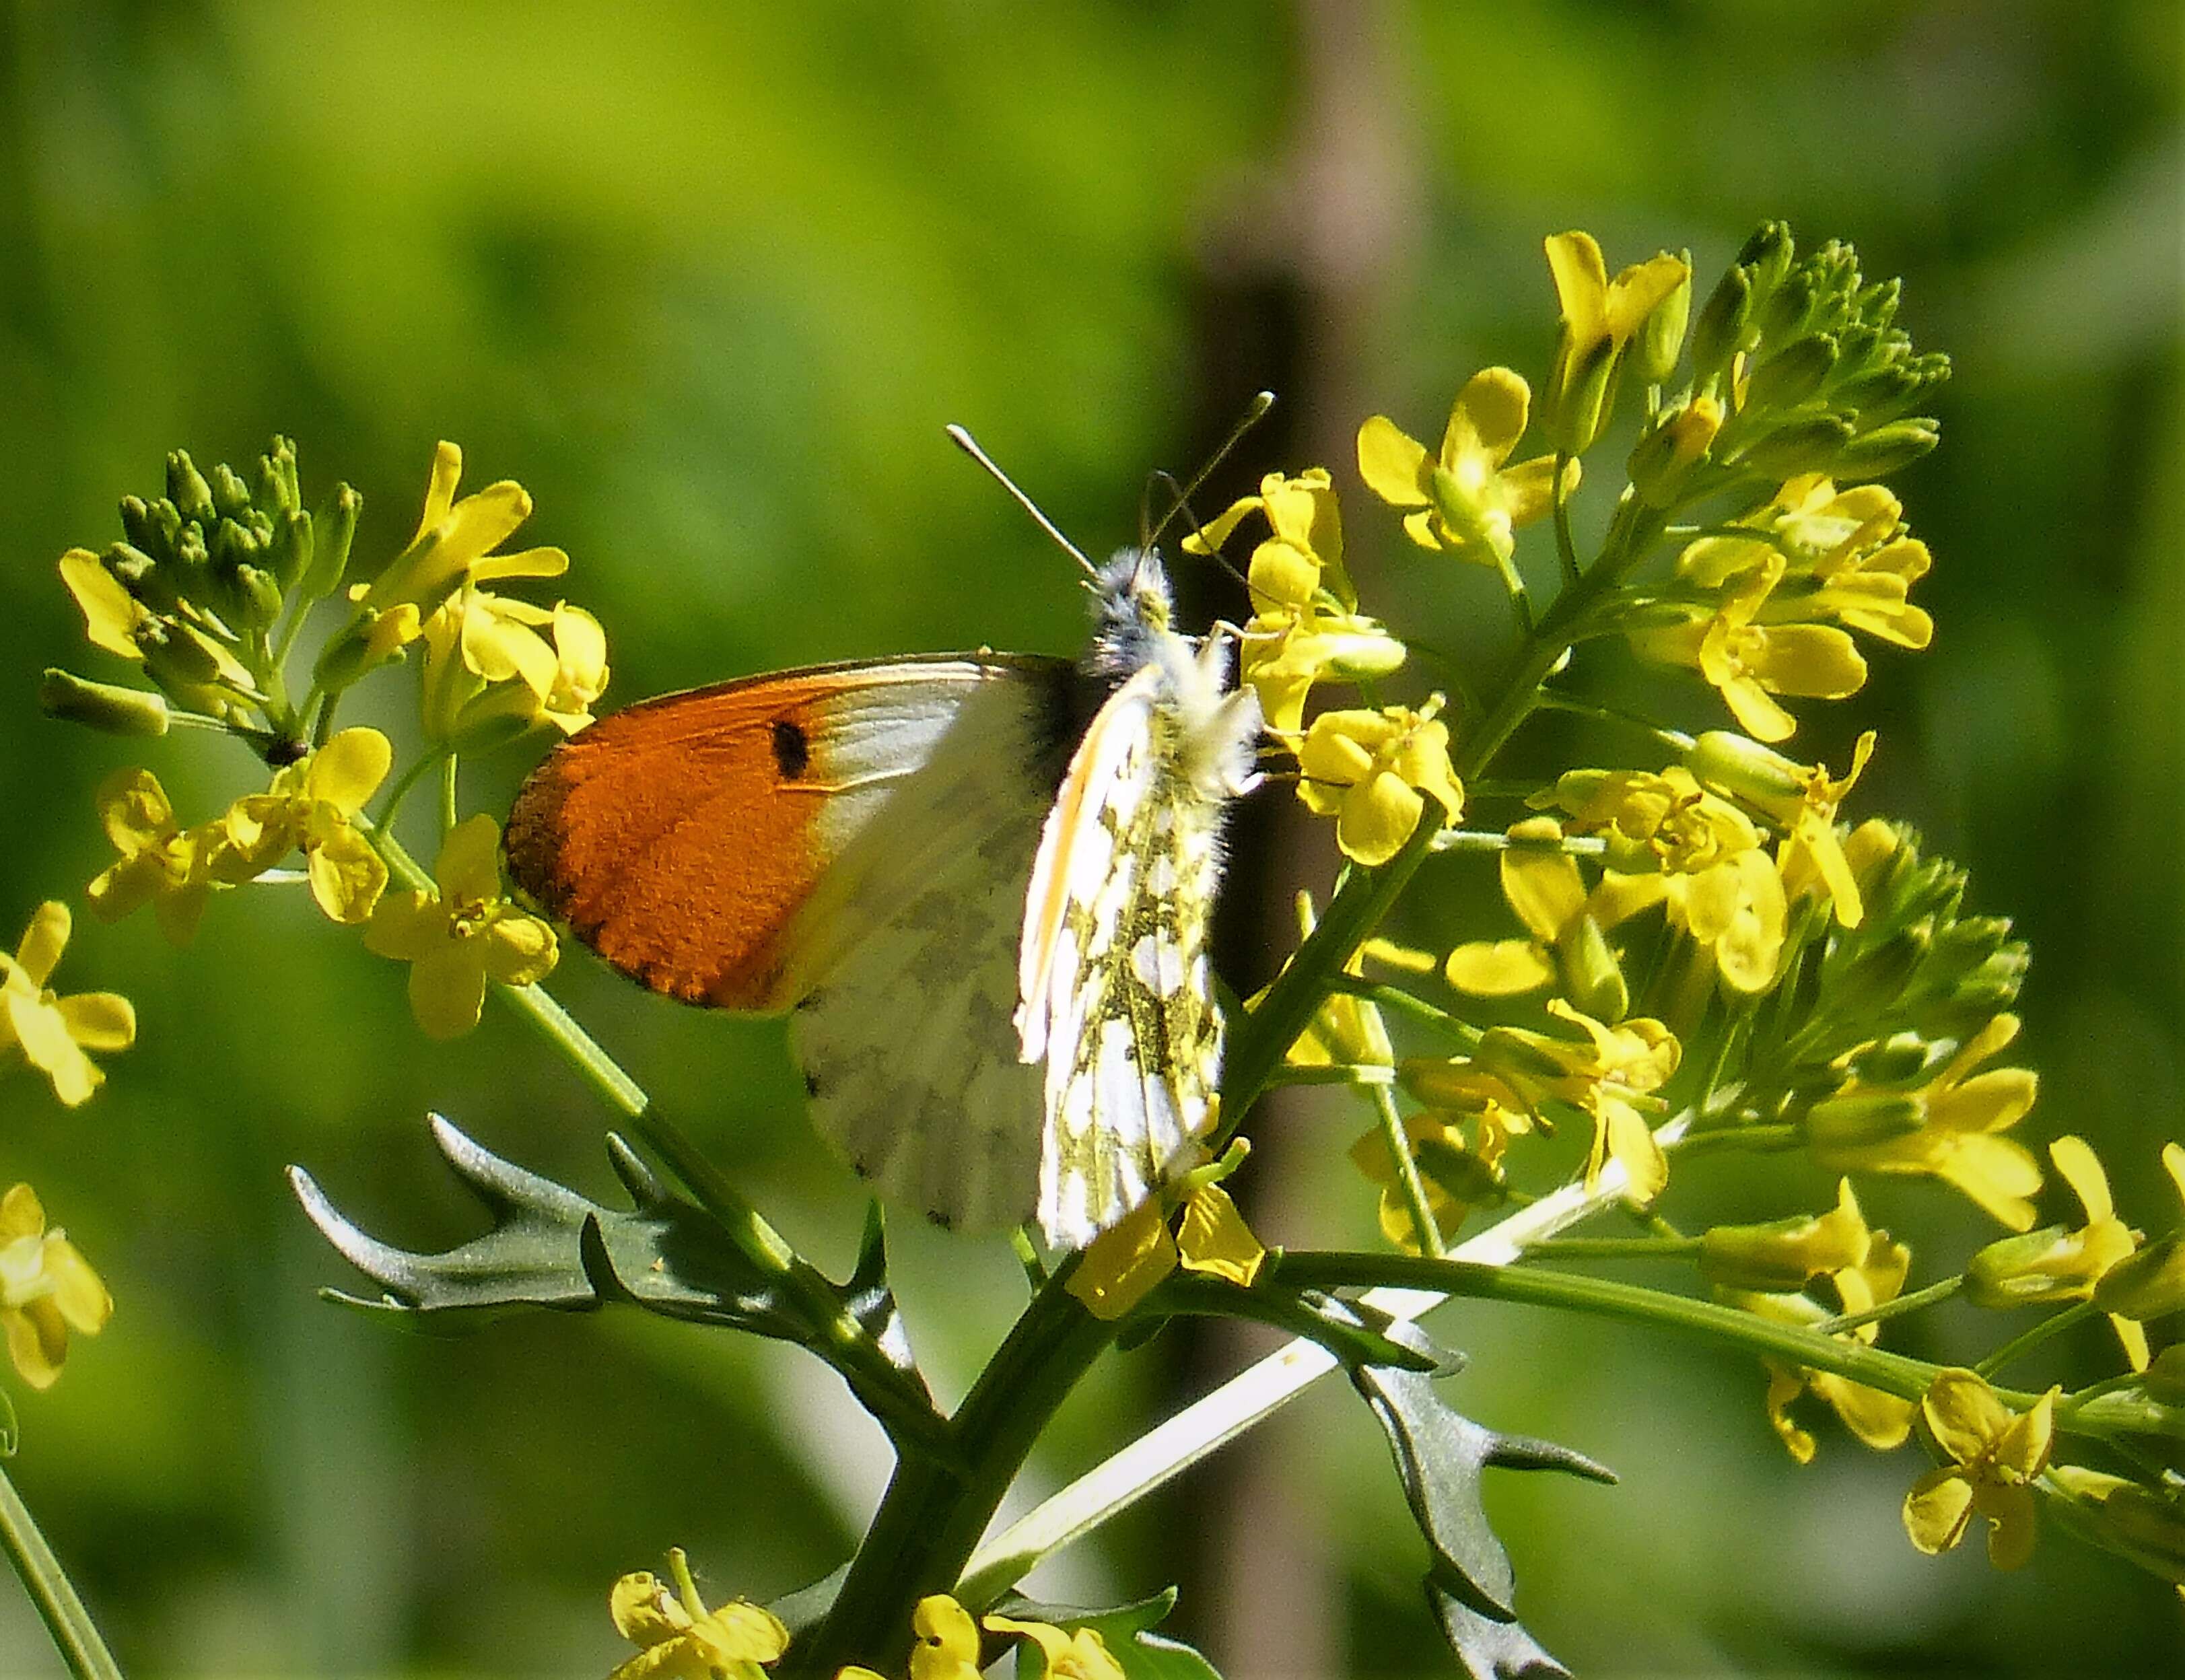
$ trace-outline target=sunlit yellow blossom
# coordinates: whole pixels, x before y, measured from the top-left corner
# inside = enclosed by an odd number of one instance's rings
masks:
[[[1266,1253],[1247,1226],[1229,1196],[1215,1184],[1204,1182],[1188,1194],[1174,1234],[1170,1231],[1168,1210],[1159,1197],[1150,1198],[1089,1243],[1066,1287],[1096,1317],[1111,1320],[1124,1316],[1176,1266],[1225,1278],[1243,1287],[1250,1285]]]
[[[354,728],[339,732],[310,756],[277,773],[268,793],[238,800],[224,819],[228,844],[213,865],[219,879],[236,882],[254,879],[294,849],[304,851],[312,895],[327,916],[340,924],[355,924],[368,920],[387,883],[387,867],[353,821],[392,767],[392,749],[384,735],[371,728]]]
[[[47,984],[69,940],[73,920],[65,904],[49,900],[36,912],[13,958],[0,952],[0,1069],[17,1055],[47,1075],[59,1101],[72,1108],[85,1102],[105,1078],[87,1052],[126,1050],[134,1041],[137,1024],[129,1000],[111,991],[59,996]]]
[[[2061,1389],[2051,1388],[2024,1415],[2013,1414],[1981,1377],[1968,1370],[1952,1369],[1938,1373],[1920,1404],[1920,1416],[1928,1437],[1953,1461],[1921,1476],[1904,1502],[1903,1515],[1907,1533],[1918,1549],[1931,1554],[1952,1549],[1962,1540],[1975,1514],[1987,1518],[1989,1560],[1998,1569],[2014,1570],[2030,1561],[2036,1538],[2035,1499],[2031,1487],[2048,1465],[2053,1445],[2054,1408]]]
[[[1574,231],[1548,237],[1545,248],[1561,308],[1562,326],[1548,393],[1554,432],[1573,455],[1589,447],[1604,423],[1611,391],[1624,349],[1655,311],[1690,283],[1690,263],[1664,253],[1621,271],[1612,280],[1597,243],[1587,232]]]
[[[424,625],[423,723],[428,736],[473,751],[495,745],[542,722],[572,734],[593,720],[590,707],[604,690],[608,678],[604,632],[593,615],[563,603],[545,609],[466,585],[436,610]]]
[[[1815,1159],[1830,1170],[1934,1175],[1953,1184],[2009,1229],[2029,1230],[2036,1217],[2029,1198],[2042,1181],[2037,1163],[2022,1145],[2001,1135],[2028,1113],[2038,1093],[2037,1076],[2030,1070],[2013,1067],[1971,1071],[2014,1041],[2020,1025],[2015,1015],[1998,1014],[1958,1050],[1941,1070],[1915,1089],[1871,1085],[1855,1076],[1809,1112],[1804,1126]]]
[[[552,578],[567,570],[567,555],[559,548],[545,547],[507,553],[492,552],[528,517],[534,506],[529,494],[512,481],[500,481],[458,500],[454,494],[463,466],[461,449],[444,440],[438,444],[420,526],[409,545],[374,583],[350,592],[366,615],[393,614],[406,605],[428,614],[462,583],[516,578]],[[406,641],[418,633],[416,617],[399,617],[391,621],[397,640]]]
[[[1770,623],[1828,619],[1908,649],[1924,649],[1932,640],[1932,618],[1906,599],[1910,587],[1929,571],[1932,561],[1925,544],[1904,533],[1900,502],[1886,487],[1870,483],[1839,492],[1825,475],[1812,473],[1789,479],[1769,506],[1742,522],[1756,528],[1754,537],[1714,535],[1695,540],[1679,556],[1679,578],[1707,588],[1718,588],[1763,569],[1779,555],[1787,560],[1787,578],[1772,593],[1760,617]]]
[[[17,1183],[0,1200],[0,1328],[3,1328],[11,1359],[21,1378],[36,1390],[48,1388],[57,1380],[66,1355],[69,1331],[94,1337],[103,1328],[114,1311],[112,1300],[101,1280],[59,1228],[48,1230],[42,1204],[29,1184]]]
[[[909,1680],[979,1680],[981,1642],[977,1624],[969,1611],[948,1594],[931,1594],[919,1600],[914,1611],[913,1626],[915,1640],[909,1661]]]
[[[1372,868],[1389,861],[1411,837],[1425,811],[1424,795],[1430,793],[1442,807],[1444,820],[1453,820],[1461,813],[1463,796],[1449,761],[1447,727],[1437,720],[1438,698],[1419,711],[1399,707],[1325,712],[1314,720],[1299,750],[1299,797],[1315,814],[1337,816],[1338,846],[1353,860]]]
[[[156,777],[148,769],[125,768],[107,778],[97,792],[96,803],[107,836],[121,856],[90,883],[87,896],[95,914],[108,923],[119,920],[150,901],[164,935],[179,946],[193,938],[208,900],[217,885],[214,865],[226,840],[224,826],[215,823],[185,831],[177,824],[170,801]]]
[[[1968,1297],[1982,1306],[2001,1307],[2091,1299],[2099,1278],[2137,1248],[2139,1236],[2117,1218],[2105,1173],[2092,1149],[2076,1136],[2065,1136],[2049,1144],[2050,1158],[2085,1209],[2087,1224],[2074,1232],[2056,1225],[1987,1245],[1969,1261],[1965,1272]],[[2113,1314],[2111,1319],[2134,1370],[2144,1370],[2149,1355],[2144,1331],[2136,1320]]]
[[[1183,543],[1190,552],[1211,552],[1247,516],[1258,511],[1267,517],[1271,533],[1254,550],[1247,573],[1254,614],[1243,630],[1240,680],[1257,692],[1269,727],[1280,734],[1301,728],[1303,704],[1317,681],[1354,681],[1388,674],[1402,666],[1406,650],[1375,620],[1360,614],[1342,563],[1342,535],[1335,495],[1327,471],[1316,468],[1294,477],[1267,475],[1258,495],[1243,498]]]
[[[1857,783],[1873,753],[1876,737],[1871,730],[1864,732],[1854,745],[1851,766],[1842,778],[1831,778],[1825,765],[1804,766],[1730,732],[1709,732],[1699,736],[1689,757],[1690,767],[1702,779],[1746,801],[1781,825],[1785,834],[1776,857],[1785,891],[1793,897],[1808,895],[1828,899],[1838,924],[1852,929],[1864,920],[1864,911],[1856,870],[1836,830],[1836,813],[1842,801]],[[1885,836],[1869,835],[1866,843],[1878,847]]]
[[[1652,1201],[1666,1183],[1668,1167],[1645,1113],[1664,1107],[1654,1092],[1675,1072],[1681,1050],[1676,1037],[1659,1020],[1636,1017],[1612,1026],[1584,1014],[1558,998],[1549,1001],[1548,1012],[1584,1034],[1583,1043],[1525,1029],[1498,1027],[1485,1034],[1474,1059],[1514,1092],[1537,1117],[1541,1102],[1552,1098],[1581,1109],[1593,1121],[1594,1135],[1584,1172],[1590,1189],[1608,1158],[1614,1158],[1627,1172],[1629,1197],[1643,1204]]]
[[[1512,466],[1504,465],[1526,430],[1531,394],[1525,380],[1507,367],[1491,367],[1472,376],[1456,399],[1437,457],[1382,415],[1368,418],[1358,433],[1359,472],[1368,486],[1394,507],[1414,510],[1403,521],[1406,534],[1422,549],[1449,550],[1477,563],[1495,567],[1508,561],[1514,550],[1513,531],[1546,516],[1553,505],[1555,458],[1546,454]],[[1576,486],[1579,466],[1573,460],[1566,472],[1566,492]]]
[[[1711,614],[1665,625],[1637,627],[1625,633],[1635,652],[1646,660],[1695,668],[1719,692],[1742,728],[1762,741],[1781,741],[1796,733],[1797,721],[1772,696],[1841,699],[1857,692],[1866,680],[1867,666],[1848,633],[1833,626],[1802,622],[1769,623],[1763,612],[1785,570],[1780,558],[1773,557],[1723,594]]]
[[[58,567],[64,584],[83,615],[87,637],[94,647],[132,662],[142,662],[145,656],[137,638],[157,625],[157,619],[90,550],[73,547],[62,556]]]
[[[381,900],[364,936],[366,948],[377,955],[412,963],[408,990],[414,1014],[423,1031],[437,1040],[459,1036],[477,1026],[489,978],[512,986],[534,984],[552,970],[558,957],[556,939],[548,924],[519,909],[503,892],[499,862],[500,829],[493,817],[481,812],[457,825],[447,836],[435,869],[438,892],[407,891],[389,894]]]
[[[680,1550],[670,1554],[678,1579],[676,1591],[650,1572],[640,1571],[620,1577],[611,1593],[610,1611],[618,1633],[642,1649],[615,1669],[608,1680],[761,1680],[761,1665],[772,1663],[785,1654],[790,1638],[783,1623],[763,1606],[736,1599],[708,1611],[691,1581]]]
[[[1764,1403],[1769,1424],[1798,1464],[1811,1463],[1818,1447],[1813,1437],[1791,1417],[1791,1406],[1808,1392],[1830,1407],[1853,1437],[1875,1450],[1892,1450],[1908,1438],[1914,1407],[1911,1401],[1855,1382],[1843,1376],[1765,1356],[1769,1383]],[[1841,1185],[1838,1209],[1810,1223],[1812,1241],[1803,1246],[1803,1259],[1819,1260],[1854,1254],[1853,1259],[1827,1272],[1843,1314],[1859,1315],[1897,1298],[1908,1275],[1910,1253],[1883,1231],[1868,1230],[1847,1181]],[[1836,1315],[1809,1294],[1718,1286],[1718,1298],[1763,1316],[1810,1330]],[[1878,1339],[1880,1324],[1869,1323],[1838,1333],[1837,1340],[1871,1346]],[[1792,1253],[1780,1258],[1798,1264]]]
[[[1583,1010],[1613,1022],[1629,1007],[1628,990],[1615,954],[1606,943],[1606,931],[1661,897],[1659,877],[1619,877],[1608,873],[1590,893],[1574,860],[1561,848],[1562,829],[1553,818],[1528,818],[1512,826],[1500,859],[1500,885],[1510,906],[1532,938],[1469,942],[1453,949],[1445,963],[1446,979],[1458,990],[1480,996],[1513,996],[1559,982],[1562,991]]]
[[[1048,1680],[1126,1680],[1126,1673],[1097,1630],[1083,1627],[1072,1633],[1043,1623],[1018,1621],[992,1614],[984,1618],[984,1626],[992,1632],[1025,1638],[1039,1648]]]
[[[1684,929],[1710,957],[1726,985],[1748,996],[1773,985],[1787,927],[1787,900],[1777,866],[1761,848],[1761,835],[1752,823],[1727,801],[1702,789],[1687,768],[1674,765],[1662,773],[1586,770],[1567,773],[1553,788],[1528,801],[1568,810],[1573,832],[1604,832],[1610,844],[1601,891],[1627,915],[1657,898],[1665,901],[1672,924]]]
[[[1338,991],[1331,993],[1321,1005],[1312,1021],[1294,1042],[1285,1059],[1293,1066],[1390,1067],[1394,1063],[1393,1046],[1378,1007],[1369,999]],[[1346,961],[1344,972],[1352,978],[1363,978],[1367,959],[1412,974],[1430,973],[1436,965],[1430,954],[1411,951],[1383,939],[1366,940]],[[1316,924],[1315,910],[1309,893],[1299,892],[1295,905],[1301,940],[1310,936]]]

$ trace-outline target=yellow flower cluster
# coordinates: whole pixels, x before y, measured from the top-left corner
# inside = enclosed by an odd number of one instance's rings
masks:
[[[1774,697],[1845,699],[1864,685],[1868,667],[1849,632],[1854,630],[1913,650],[1926,648],[1933,636],[1931,618],[1907,600],[1908,590],[1931,567],[1927,546],[1906,533],[1897,497],[1878,483],[1840,489],[1824,474],[1808,473],[1787,480],[1769,505],[1741,521],[1730,533],[1704,536],[1685,545],[1676,563],[1674,587],[1625,635],[1642,659],[1696,669],[1717,689],[1744,731],[1763,742],[1784,741],[1795,732],[1796,720]]]
[[[96,1091],[105,1075],[87,1053],[126,1050],[136,1039],[136,1018],[129,1000],[115,993],[98,992],[61,996],[48,984],[70,937],[73,919],[65,904],[49,900],[36,910],[13,957],[0,952],[0,1069],[18,1058],[46,1075],[60,1101],[70,1107],[81,1106]]]

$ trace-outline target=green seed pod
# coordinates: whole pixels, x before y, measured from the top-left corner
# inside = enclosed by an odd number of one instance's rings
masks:
[[[1914,1097],[1903,1093],[1869,1091],[1830,1097],[1815,1103],[1799,1123],[1801,1132],[1812,1149],[1824,1157],[1828,1150],[1860,1148],[1918,1133],[1924,1122],[1924,1107]]]
[[[309,564],[296,587],[305,601],[316,600],[333,593],[343,582],[360,510],[361,495],[346,483],[337,485],[324,505],[312,516]]]
[[[1667,380],[1679,360],[1690,316],[1692,285],[1690,252],[1681,253],[1685,269],[1685,278],[1648,315],[1631,344],[1629,353],[1632,377],[1643,384],[1659,385]]]

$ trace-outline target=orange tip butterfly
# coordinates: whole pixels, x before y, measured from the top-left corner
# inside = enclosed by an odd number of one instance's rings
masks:
[[[817,1129],[880,1192],[952,1227],[977,1231],[1036,1221],[1051,1246],[1080,1248],[1199,1158],[1198,1141],[1216,1126],[1223,1027],[1206,949],[1227,805],[1251,788],[1261,713],[1252,691],[1232,688],[1227,640],[1178,633],[1166,571],[1149,544],[1092,567],[1003,477],[1003,483],[1084,567],[1093,600],[1094,634],[1081,660],[976,652],[814,667],[671,695],[607,716],[555,749],[526,781],[511,809],[505,844],[514,879],[612,965],[654,990],[691,1002],[753,1013],[787,1011]],[[951,434],[1000,477],[968,437]]]

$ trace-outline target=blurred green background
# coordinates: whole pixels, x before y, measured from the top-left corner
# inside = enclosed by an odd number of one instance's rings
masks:
[[[390,554],[412,529],[435,438],[463,444],[470,486],[518,477],[613,641],[614,700],[787,663],[975,644],[1065,651],[1080,634],[1070,572],[940,434],[964,421],[1089,549],[1127,539],[1147,470],[1188,467],[1260,383],[1288,399],[1237,471],[1327,460],[1347,491],[1371,607],[1467,646],[1505,622],[1489,579],[1399,555],[1356,487],[1345,440],[1376,410],[1430,437],[1461,379],[1494,360],[1543,376],[1554,327],[1541,237],[1584,226],[1618,265],[1688,244],[1705,286],[1758,219],[1856,241],[1872,274],[1903,273],[1914,339],[1955,356],[1942,449],[1899,485],[1938,563],[1920,594],[1941,625],[1929,655],[1883,654],[1857,704],[1808,711],[1798,747],[1839,763],[1862,722],[1885,738],[1853,810],[1908,817],[2034,940],[2026,1047],[2048,1082],[2026,1135],[2095,1139],[2138,1224],[2175,1217],[2151,1162],[2180,1126],[2181,516],[2179,10],[2174,1],[1249,4],[250,5],[18,2],[0,31],[0,934],[104,864],[89,791],[116,764],[153,762],[188,817],[253,783],[240,751],[182,737],[142,752],[33,717],[38,667],[100,668],[53,571],[64,546],[112,540],[117,495],[155,493],[166,449],[245,463],[277,428],[298,438],[308,495],[344,477],[365,492],[364,552]],[[70,1113],[22,1076],[3,1085],[7,1179],[29,1178],[113,1285],[120,1312],[51,1394],[24,1398],[20,1482],[137,1675],[601,1675],[623,1653],[604,1615],[609,1581],[683,1543],[718,1592],[773,1596],[843,1557],[886,1472],[883,1448],[827,1373],[791,1352],[617,1314],[517,1320],[460,1341],[412,1339],[312,1298],[346,1270],[303,1225],[279,1173],[300,1160],[367,1226],[434,1247],[476,1228],[428,1145],[428,1108],[534,1168],[603,1195],[602,1113],[507,1019],[433,1047],[408,1022],[399,972],[330,930],[296,892],[225,896],[191,950],[82,918],[63,989],[125,988],[142,1030],[94,1103]],[[1752,1361],[1505,1307],[1441,1319],[1476,1360],[1458,1398],[1489,1423],[1570,1441],[1623,1473],[1614,1491],[1529,1478],[1495,1490],[1530,1626],[1580,1673],[2138,1673],[2181,1658],[2174,1594],[2051,1533],[2023,1577],[1910,1550],[1896,1507],[1917,1465],[1825,1432],[1819,1464],[1797,1471],[1765,1428]],[[1329,1392],[1049,1570],[1051,1596],[1188,1589],[1177,1625],[1239,1675],[1434,1672],[1446,1663],[1417,1600],[1422,1555],[1363,1409]],[[805,1127],[776,1027],[679,1012],[578,960],[556,987],[801,1242],[841,1263],[860,1203]],[[959,1393],[1021,1292],[1005,1248],[906,1236],[902,1291],[938,1386]],[[1237,1348],[1172,1337],[1107,1365],[1033,1470],[1048,1488],[1234,1365]],[[1294,1105],[1260,1193],[1263,1230],[1292,1243],[1361,1234],[1368,1197],[1340,1161],[1355,1114]],[[1970,1208],[1885,1185],[1867,1199],[1938,1274],[1989,1235]],[[0,1673],[61,1673],[25,1604],[0,1591]],[[1962,1358],[1998,1337],[1970,1314],[1923,1318],[1910,1351]],[[474,767],[466,798],[499,809],[530,749]],[[2054,1374],[2099,1372],[2114,1353],[2094,1334],[2054,1348]],[[1243,885],[1271,879],[1248,817]]]

